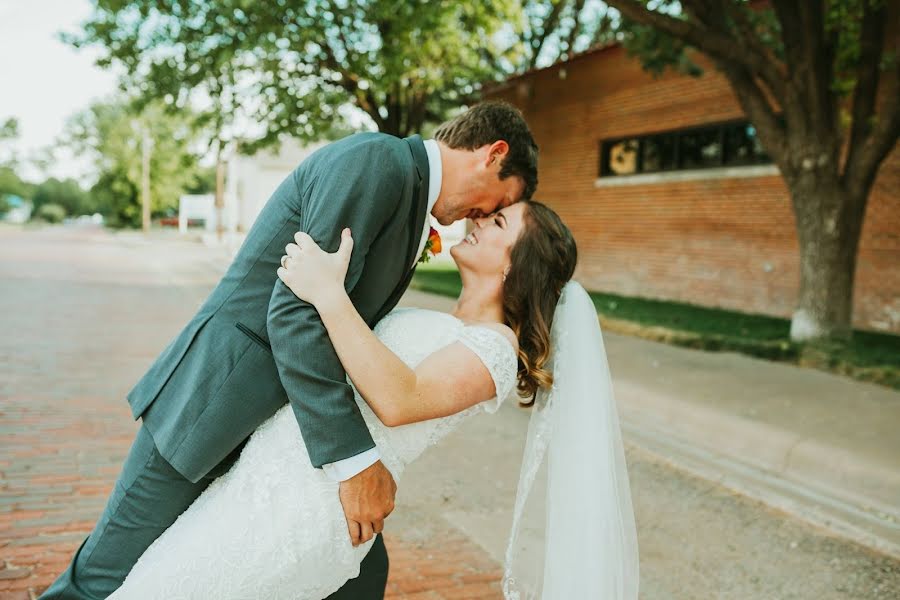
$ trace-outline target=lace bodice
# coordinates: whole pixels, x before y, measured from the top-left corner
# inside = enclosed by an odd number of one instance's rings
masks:
[[[110,598],[114,600],[244,600],[251,597],[272,600],[321,600],[340,588],[344,582],[359,575],[359,565],[372,543],[352,547],[339,497],[339,484],[328,479],[321,469],[312,468],[291,405],[286,405],[254,431],[233,468],[213,482],[197,499],[143,554],[120,588]],[[394,310],[374,328],[380,339],[407,364],[413,367],[436,350],[459,340],[479,356],[491,374],[498,394],[494,398],[448,417],[392,428],[383,425],[357,393],[356,399],[385,464],[398,482],[404,467],[470,416],[483,411],[494,412],[514,388],[517,360],[513,348],[502,334],[482,326],[468,326],[451,315],[434,311],[407,308]]]
[[[404,466],[416,458],[430,445],[435,444],[467,418],[482,411],[493,413],[512,392],[515,384],[517,359],[513,348],[500,333],[482,326],[468,326],[454,316],[441,312],[412,308],[401,308],[393,311],[378,323],[374,331],[379,339],[412,368],[435,351],[457,341],[461,342],[478,356],[492,375],[497,393],[494,398],[447,417],[391,428],[384,426],[361,397],[356,393],[357,402],[382,457],[382,461],[397,479],[402,473]]]

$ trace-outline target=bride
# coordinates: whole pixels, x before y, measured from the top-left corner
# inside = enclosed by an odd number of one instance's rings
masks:
[[[371,331],[355,310],[343,287],[352,247],[351,231],[344,230],[340,249],[334,255],[323,252],[309,236],[300,232],[277,273],[296,295],[316,307],[355,392],[356,400],[387,467],[398,483],[406,466],[470,416],[495,412],[515,388],[532,412],[506,560],[503,590],[508,600],[582,598],[629,600],[638,598],[637,544],[623,451],[599,326],[589,296],[571,279],[576,263],[576,247],[570,231],[553,211],[541,203],[523,201],[476,221],[475,231],[449,251],[459,268],[463,289],[452,314],[409,308],[395,309]],[[359,574],[359,566],[373,542],[353,546],[338,494],[338,484],[311,466],[294,416],[287,404],[254,432],[232,469],[214,482],[144,553],[111,599],[323,599]],[[533,521],[529,507],[543,502],[533,482],[547,455],[546,506]]]

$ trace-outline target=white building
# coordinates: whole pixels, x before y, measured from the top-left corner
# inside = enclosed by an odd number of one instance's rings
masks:
[[[303,146],[294,139],[286,139],[279,148],[262,150],[251,156],[236,153],[228,159],[225,183],[225,193],[223,215],[226,232],[247,233],[264,205],[281,182],[307,157],[327,142],[319,142]]]

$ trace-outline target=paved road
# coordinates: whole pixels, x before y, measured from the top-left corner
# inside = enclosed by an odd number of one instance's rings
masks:
[[[190,316],[216,281],[226,260],[222,253],[169,236],[155,237],[149,242],[134,234],[114,235],[98,229],[54,228],[24,231],[0,226],[0,317],[4,334],[0,339],[0,598],[26,598],[42,589],[61,570],[99,513],[136,429],[123,395]],[[900,597],[900,564],[679,469],[626,438],[641,550],[643,598],[814,598],[820,600]],[[393,563],[389,594],[394,598],[499,598],[496,585],[528,414],[506,405],[496,416],[470,422],[413,464],[401,485],[398,508],[389,521],[387,540]],[[417,303],[412,293],[404,302]]]

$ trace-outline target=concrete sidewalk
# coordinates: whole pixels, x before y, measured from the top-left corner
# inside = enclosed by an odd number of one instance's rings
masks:
[[[708,353],[612,334],[604,333],[626,442],[642,448],[678,467],[762,501],[812,523],[898,558],[900,555],[900,392],[817,371],[764,361],[731,353]],[[450,311],[454,300],[410,290],[401,304]]]

